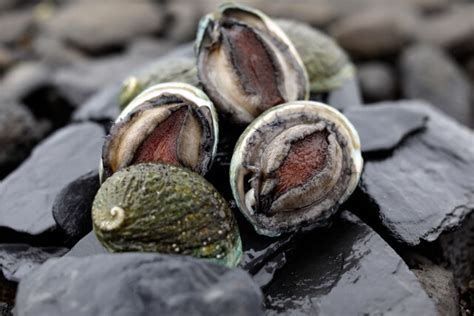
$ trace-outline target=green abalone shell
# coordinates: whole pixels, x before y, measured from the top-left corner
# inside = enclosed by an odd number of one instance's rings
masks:
[[[154,252],[185,255],[203,258],[232,267],[239,263],[242,253],[240,236],[234,216],[223,197],[201,176],[185,168],[164,164],[152,164],[147,163],[130,166],[117,172],[104,182],[96,195],[92,209],[93,227],[98,239],[111,252]]]

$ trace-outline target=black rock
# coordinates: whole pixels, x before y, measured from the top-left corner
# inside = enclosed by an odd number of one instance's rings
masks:
[[[344,212],[338,222],[330,229],[325,231],[313,232],[300,241],[293,251],[287,254],[287,264],[276,275],[273,281],[265,291],[267,315],[381,315],[389,314],[398,315],[436,315],[436,306],[429,298],[416,278],[403,261],[388,244],[371,229],[350,213]]]
[[[30,273],[34,269],[50,258],[61,256],[67,252],[67,248],[55,247],[35,247],[25,244],[0,244],[0,265],[1,271],[7,280],[17,282]]]
[[[387,100],[394,99],[396,95],[397,85],[393,69],[387,64],[379,62],[369,62],[363,64],[358,67],[358,77],[360,84],[363,97],[366,103],[371,102],[385,101]]]
[[[362,175],[362,189],[370,198],[378,212],[381,223],[398,241],[412,245],[418,244],[421,240],[430,241],[437,239],[440,234],[459,225],[467,214],[474,209],[474,135],[472,131],[460,125],[423,102],[411,101],[406,101],[395,103],[387,103],[403,108],[416,110],[424,115],[428,115],[428,122],[425,130],[406,140],[403,145],[396,149],[391,157],[375,161],[367,161]]]
[[[344,113],[354,126],[360,136],[361,148],[363,152],[388,151],[393,149],[402,142],[403,139],[417,131],[421,130],[426,125],[427,114],[421,112],[415,108],[405,107],[401,107],[396,104],[386,103],[380,103],[367,106],[347,109]]]
[[[32,154],[23,164],[0,183],[0,227],[6,227],[17,231],[36,235],[56,226],[52,214],[52,207],[55,197],[63,187],[84,173],[98,166],[104,134],[103,130],[99,125],[92,123],[83,123],[66,127],[56,132],[35,148]]]
[[[20,315],[50,316],[59,315],[115,315],[261,315],[262,293],[245,272],[239,269],[231,269],[204,261],[188,257],[138,253],[124,253],[122,254],[107,254],[81,258],[65,257],[48,261],[20,282],[16,302],[16,312]]]
[[[401,86],[404,97],[412,99],[423,99],[429,102],[442,111],[462,123],[468,126],[474,126],[474,114],[470,106],[470,87],[467,79],[458,65],[447,55],[440,49],[436,47],[417,45],[405,50],[400,60],[401,80]]]
[[[98,170],[94,170],[89,172],[70,183],[60,191],[55,200],[52,209],[54,219],[59,228],[67,237],[68,241],[75,242],[92,230],[92,221],[91,214],[92,204],[96,193],[100,186]]]
[[[101,245],[94,232],[92,231],[84,237],[75,245],[71,249],[65,256],[79,257],[83,257],[95,255],[108,253],[108,251]]]

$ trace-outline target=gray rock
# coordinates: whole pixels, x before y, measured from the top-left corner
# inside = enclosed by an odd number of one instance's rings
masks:
[[[153,45],[136,42],[126,53],[109,57],[98,58],[80,61],[57,71],[52,80],[53,84],[61,94],[72,104],[79,106],[95,93],[113,83],[121,82],[140,67],[144,65],[148,64],[162,54],[169,50],[169,43],[164,42],[159,44]]]
[[[162,12],[158,6],[149,1],[130,2],[125,0],[113,1],[83,1],[77,1],[69,2],[54,16],[46,26],[46,30],[52,35],[61,39],[88,52],[99,52],[115,46],[124,46],[129,40],[138,36],[156,33],[161,30],[164,21]]]
[[[12,52],[6,48],[2,46],[0,46],[0,73],[1,73],[10,67],[14,63],[15,59]]]
[[[205,14],[201,2],[191,1],[176,0],[169,3],[166,8],[167,12],[170,17],[165,33],[167,38],[180,43],[182,42],[191,41],[195,38],[199,21],[203,14]]]
[[[332,90],[327,94],[327,98],[324,102],[342,111],[349,108],[356,107],[360,107],[362,104],[362,99],[360,93],[359,87],[356,79],[351,79],[345,81],[340,88]]]
[[[51,316],[58,315],[157,315],[261,315],[261,305],[262,295],[259,289],[245,272],[239,269],[231,269],[189,257],[168,256],[156,254],[134,253],[107,254],[81,258],[65,257],[48,261],[20,282],[16,302],[16,313],[21,316],[32,315],[38,316],[45,315]]]
[[[58,227],[67,237],[68,243],[77,241],[92,230],[92,224],[91,211],[94,198],[100,186],[99,174],[97,168],[96,169],[81,176],[70,183],[62,189],[56,197],[52,209],[53,217]]]
[[[354,126],[359,134],[361,144],[361,148],[364,153],[379,151],[388,151],[392,150],[396,147],[407,137],[415,132],[420,130],[426,126],[427,114],[421,113],[420,111],[406,107],[401,107],[396,104],[388,104],[380,103],[362,107],[348,108],[344,113]]]
[[[25,244],[0,244],[0,265],[1,271],[7,280],[18,282],[32,271],[39,266],[49,258],[61,256],[67,252],[67,248],[55,247],[35,247]]]
[[[92,231],[84,237],[73,247],[71,249],[65,256],[80,257],[86,257],[99,254],[104,254],[108,252],[100,243],[96,237],[95,233]]]
[[[416,45],[406,50],[403,54],[400,61],[401,79],[401,86],[403,94],[406,98],[423,99],[428,101],[441,110],[465,125],[470,126],[474,123],[474,114],[470,107],[470,88],[466,78],[459,67],[444,53],[439,48],[420,45]]]
[[[120,110],[118,105],[121,88],[121,84],[119,82],[115,82],[93,95],[79,108],[73,113],[73,121],[114,121],[118,117]]]
[[[48,129],[48,124],[38,123],[29,110],[23,106],[9,101],[4,101],[0,100],[0,177],[6,174],[25,159],[33,147],[44,135]]]
[[[104,133],[100,126],[92,123],[83,123],[66,127],[56,132],[35,148],[32,154],[23,164],[0,183],[0,227],[6,227],[21,232],[28,233],[33,235],[41,233],[56,226],[52,214],[52,206],[55,197],[62,188],[76,178],[87,171],[97,167],[100,156]]]
[[[42,63],[30,61],[20,63],[11,68],[5,75],[0,83],[1,90],[3,95],[8,97],[11,99],[19,102],[28,95],[34,91],[42,87],[47,85],[51,82],[52,74],[51,69]]]
[[[38,57],[42,62],[55,69],[57,68],[66,67],[86,60],[86,57],[79,51],[75,49],[70,47],[59,39],[55,37],[46,35],[45,33],[41,33],[33,39],[32,46],[33,51]]]
[[[458,316],[459,312],[458,293],[454,283],[452,271],[451,272],[440,266],[434,264],[427,259],[416,255],[416,264],[411,270],[416,276],[431,299],[436,303],[439,315],[454,316]]]
[[[376,7],[349,16],[335,23],[330,29],[330,33],[344,49],[346,49],[351,56],[357,58],[374,58],[397,54],[411,39],[413,30],[415,26],[416,16],[414,12],[406,8],[402,8],[388,10],[385,8]]]
[[[402,146],[398,147],[391,156],[385,159],[370,161],[365,163],[361,186],[378,210],[382,225],[400,242],[415,246],[422,241],[435,241],[442,232],[452,229],[459,225],[467,214],[474,209],[474,191],[472,187],[474,180],[474,136],[473,132],[457,123],[423,102],[411,101],[405,101],[396,103],[386,103],[406,108],[417,110],[421,113],[428,116],[428,122],[425,130],[407,139]]]
[[[416,35],[418,41],[424,43],[445,49],[456,55],[462,56],[474,53],[474,4],[465,4],[457,3],[443,13],[422,20],[417,29]]]
[[[197,75],[194,69],[188,73],[186,65],[190,63],[194,55],[192,42],[177,47],[165,55],[156,59],[155,61],[146,63],[141,67],[132,70],[127,74],[142,78],[146,77],[153,81],[153,74],[159,73],[159,75],[163,80],[170,81],[175,81],[181,78],[186,79],[191,76],[196,77],[189,81],[190,84],[198,84]],[[118,104],[119,96],[121,90],[122,82],[116,82],[110,84],[104,89],[89,98],[73,115],[73,119],[77,121],[92,120],[96,121],[115,120],[120,112]],[[176,68],[171,66],[176,65]]]
[[[23,11],[11,11],[4,13],[0,15],[0,43],[6,44],[10,44],[20,42],[27,34],[33,24],[33,16],[31,12],[27,10]]]
[[[388,244],[371,229],[350,213],[345,212],[330,230],[314,232],[304,237],[291,254],[287,255],[287,262],[265,292],[267,315],[411,315],[436,315],[436,308],[416,278],[403,261]]]
[[[397,85],[393,69],[387,64],[379,62],[369,62],[359,66],[357,72],[363,98],[366,103],[371,102],[385,101],[386,100],[394,99],[396,96]]]

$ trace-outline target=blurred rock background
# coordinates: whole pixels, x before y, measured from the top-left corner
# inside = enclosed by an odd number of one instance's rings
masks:
[[[34,145],[56,129],[67,124],[73,115],[89,97],[111,83],[123,80],[131,71],[165,53],[178,44],[193,40],[200,17],[213,9],[222,1],[212,0],[134,0],[102,0],[32,1],[0,0],[0,148],[0,180],[27,157]],[[473,1],[447,0],[243,0],[239,2],[259,8],[271,16],[290,18],[306,22],[332,35],[349,54],[358,67],[358,76],[363,97],[365,102],[411,98],[427,100],[466,126],[474,127],[474,5]]]

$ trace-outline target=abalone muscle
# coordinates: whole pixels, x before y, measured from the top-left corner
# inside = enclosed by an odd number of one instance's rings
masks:
[[[339,205],[351,195],[359,180],[363,163],[360,151],[360,143],[358,135],[351,123],[339,112],[333,108],[321,103],[309,101],[295,101],[269,109],[248,126],[240,138],[235,148],[231,163],[230,178],[233,195],[240,210],[253,225],[258,233],[270,236],[276,236],[284,232],[295,231],[302,227],[307,229],[327,224],[328,220],[337,210]]]
[[[183,166],[203,175],[209,170],[216,151],[218,136],[217,114],[212,103],[202,91],[188,84],[175,82],[155,85],[144,91],[134,99],[122,112],[112,127],[103,147],[101,176],[102,180],[119,170],[132,164],[144,162],[161,162]]]
[[[204,17],[200,23],[196,41],[197,65],[198,75],[204,89],[223,115],[239,124],[248,124],[261,113],[273,106],[290,101],[307,99],[309,94],[309,83],[306,71],[301,59],[293,45],[283,31],[269,18],[259,11],[244,6],[227,4],[220,6],[218,10]]]

